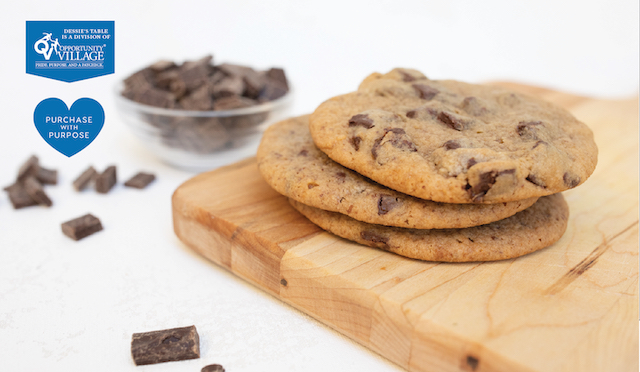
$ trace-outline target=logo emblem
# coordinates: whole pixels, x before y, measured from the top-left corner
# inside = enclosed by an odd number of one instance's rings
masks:
[[[114,21],[26,21],[26,73],[68,82],[72,82],[104,75],[114,73]]]
[[[57,38],[53,42],[51,36],[53,35],[50,33],[44,33],[45,36],[38,40],[34,45],[34,50],[39,54],[43,55],[47,61],[50,59],[51,55],[54,50],[58,53],[58,46],[60,45]]]
[[[93,142],[103,127],[105,116],[102,106],[96,101],[90,98],[83,98],[76,100],[70,108],[58,98],[48,98],[38,104],[34,112],[34,123],[41,137],[51,146],[59,152],[70,157],[81,151]]]

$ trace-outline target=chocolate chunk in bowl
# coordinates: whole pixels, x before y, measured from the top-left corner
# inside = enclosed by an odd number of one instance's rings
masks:
[[[117,87],[116,100],[121,116],[145,146],[164,162],[182,168],[197,170],[205,170],[249,156],[255,152],[262,132],[270,124],[283,118],[291,100],[290,85],[283,69],[275,67],[263,71],[240,65],[224,63],[216,65],[211,55],[200,59],[179,64],[169,61],[159,61],[129,76]]]

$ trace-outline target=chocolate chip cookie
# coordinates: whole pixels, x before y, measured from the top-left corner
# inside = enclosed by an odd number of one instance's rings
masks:
[[[549,246],[560,239],[566,229],[569,213],[568,207],[562,195],[557,194],[541,198],[532,206],[506,219],[480,226],[461,229],[440,229],[426,230],[408,229],[370,224],[353,219],[345,215],[308,206],[289,198],[293,207],[323,229],[349,240],[395,253],[406,257],[430,261],[459,262],[502,260],[521,256]]]
[[[315,144],[333,160],[387,187],[421,198],[448,203],[496,203],[554,194],[577,186],[586,181],[596,166],[598,152],[591,130],[565,110],[545,101],[496,87],[469,84],[450,80],[430,80],[417,70],[395,69],[386,74],[373,73],[363,81],[357,91],[330,99],[320,105],[310,117],[310,128]]]
[[[418,229],[459,228],[481,225],[506,218],[532,205],[537,199],[536,197],[518,201],[494,204],[445,204],[417,198],[389,189],[342,166],[317,149],[310,135],[308,125],[308,115],[282,121],[271,126],[264,134],[257,153],[258,165],[261,173],[267,182],[278,192],[307,205],[347,215],[357,220],[369,223]]]

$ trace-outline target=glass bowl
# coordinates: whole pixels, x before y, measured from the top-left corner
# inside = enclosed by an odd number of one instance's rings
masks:
[[[115,90],[117,110],[124,121],[143,145],[165,163],[184,169],[195,171],[202,171],[212,169],[254,155],[263,131],[271,124],[284,118],[292,100],[292,89],[280,98],[249,107],[229,110],[207,111],[196,111],[160,108],[139,103],[126,98],[121,94],[124,84],[120,83]]]

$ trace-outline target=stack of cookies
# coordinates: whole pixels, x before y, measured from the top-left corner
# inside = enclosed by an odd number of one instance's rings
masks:
[[[265,132],[257,154],[260,172],[271,187],[288,197],[293,207],[322,228],[343,238],[412,258],[431,261],[461,262],[501,260],[520,256],[551,245],[561,237],[566,228],[569,214],[568,207],[560,192],[581,185],[595,169],[598,151],[591,130],[563,109],[541,100],[499,88],[447,80],[430,80],[417,70],[395,69],[386,74],[373,73],[361,83],[357,91],[329,99],[318,107],[313,114],[286,120],[273,125]]]

